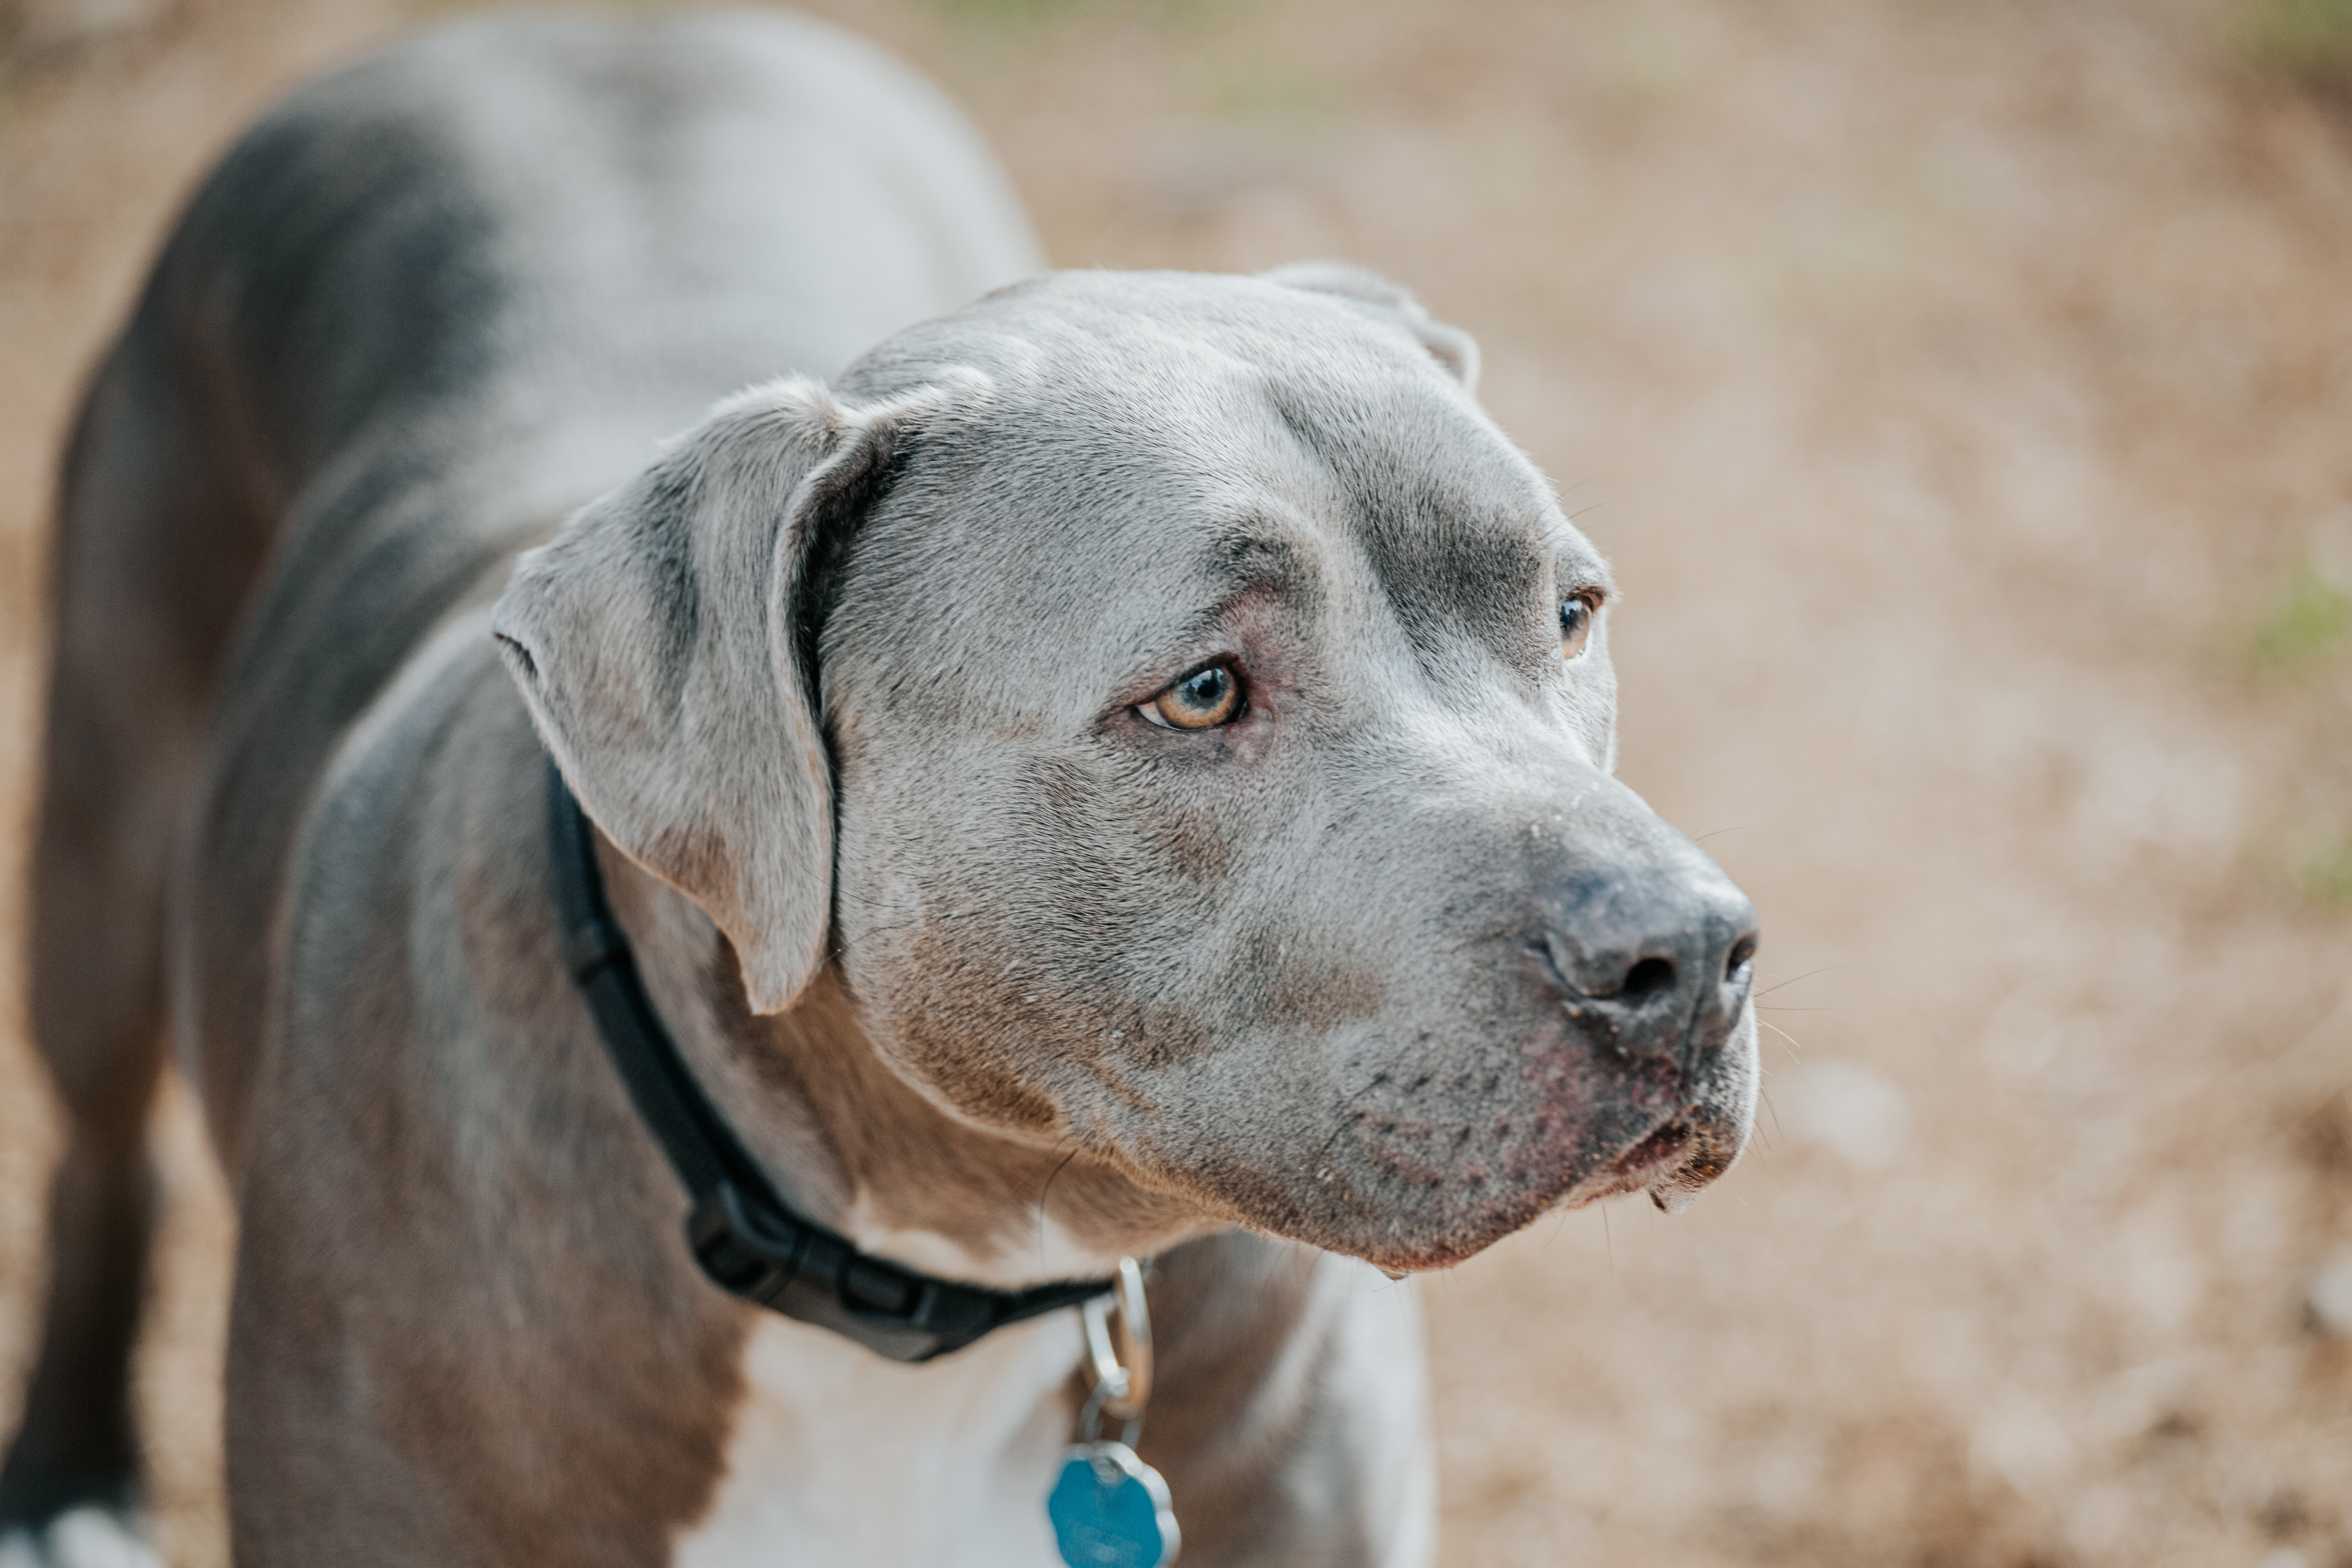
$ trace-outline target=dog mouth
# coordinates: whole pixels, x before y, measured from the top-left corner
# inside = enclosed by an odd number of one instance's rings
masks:
[[[1198,1144],[1165,1150],[1190,1191],[1210,1190],[1238,1223],[1364,1260],[1395,1275],[1451,1268],[1538,1219],[1643,1193],[1666,1214],[1679,1214],[1735,1164],[1749,1137],[1754,1102],[1754,1027],[1744,999],[1727,1026],[1676,1041],[1679,1049],[1619,1056],[1552,1016],[1516,1040],[1508,1031],[1465,1043],[1450,1059],[1430,1047],[1404,1065],[1370,1032],[1349,1068],[1380,1068],[1354,1088],[1340,1082],[1335,1103],[1295,1139],[1212,1145],[1208,1161]]]
[[[1718,1130],[1711,1125],[1706,1107],[1694,1107],[1655,1126],[1547,1203],[1539,1200],[1523,1210],[1513,1204],[1507,1229],[1515,1229],[1542,1212],[1564,1213],[1644,1191],[1655,1205],[1668,1214],[1679,1214],[1694,1202],[1698,1193],[1729,1168]],[[1415,1249],[1406,1256],[1367,1256],[1392,1278],[1452,1266],[1476,1253],[1498,1237],[1481,1226],[1478,1239]]]
[[[1667,1215],[1681,1214],[1738,1160],[1748,1129],[1736,1067],[1714,1066],[1714,1051],[1695,1082],[1669,1061],[1645,1058],[1613,1070],[1550,1051],[1540,1059],[1537,1107],[1448,1104],[1438,1116],[1359,1100],[1347,1111],[1358,1148],[1376,1182],[1337,1188],[1322,1176],[1317,1196],[1345,1191],[1350,1198],[1341,1227],[1357,1235],[1317,1242],[1391,1268],[1418,1272],[1456,1264],[1546,1213],[1561,1214],[1643,1192]],[[1386,1235],[1363,1236],[1357,1226],[1386,1215]]]
[[[1713,1142],[1689,1111],[1658,1125],[1565,1194],[1558,1207],[1570,1210],[1636,1192],[1646,1192],[1656,1207],[1670,1215],[1681,1214],[1729,1164],[1714,1152]]]

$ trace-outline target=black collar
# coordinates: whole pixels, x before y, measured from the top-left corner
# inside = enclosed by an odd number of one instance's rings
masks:
[[[609,1058],[637,1111],[693,1199],[687,1226],[690,1247],[705,1273],[726,1290],[796,1319],[833,1330],[895,1361],[919,1362],[964,1347],[999,1327],[1079,1303],[1111,1290],[1110,1280],[1053,1283],[1013,1293],[938,1279],[861,1252],[844,1237],[793,1213],[695,1079],[646,994],[627,940],[610,910],[595,856],[594,830],[551,761],[548,796],[554,897],[561,923],[565,962],[585,996]]]

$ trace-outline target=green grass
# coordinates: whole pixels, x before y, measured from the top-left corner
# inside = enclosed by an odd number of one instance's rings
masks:
[[[2352,638],[2352,595],[2331,575],[2306,562],[2291,568],[2273,591],[2252,630],[2252,654],[2256,667],[2265,674],[2290,677],[2303,675],[2335,658]]]
[[[2285,75],[2317,81],[2340,82],[2352,76],[2352,0],[2246,0],[2237,19],[2240,49],[2256,66]]]
[[[2352,831],[2339,830],[2305,846],[2294,869],[2298,889],[2309,902],[2335,910],[2352,910]]]

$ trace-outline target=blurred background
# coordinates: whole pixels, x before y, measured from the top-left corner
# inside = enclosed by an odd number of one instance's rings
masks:
[[[1619,567],[1625,776],[1741,879],[1764,912],[1769,1108],[1745,1163],[1679,1219],[1632,1203],[1549,1220],[1425,1287],[1437,1373],[1446,1564],[2352,1565],[2352,0],[814,0],[945,81],[1003,153],[1057,264],[1244,268],[1328,255],[1390,272],[1485,345],[1485,397]],[[0,1428],[28,1352],[52,1114],[22,1039],[22,876],[37,716],[48,489],[68,405],[189,184],[248,117],[293,79],[457,7],[425,0],[0,0]],[[163,1117],[172,1225],[142,1373],[160,1526],[180,1564],[221,1563],[215,1402],[227,1218],[184,1097]]]

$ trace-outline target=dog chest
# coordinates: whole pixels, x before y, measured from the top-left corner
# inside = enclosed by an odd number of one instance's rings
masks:
[[[1076,1313],[1059,1313],[1000,1331],[955,1355],[915,1367],[890,1363],[824,1331],[782,1318],[764,1318],[750,1335],[743,1352],[746,1393],[729,1444],[727,1474],[709,1514],[681,1536],[675,1560],[679,1568],[740,1568],[790,1563],[796,1568],[879,1568],[902,1563],[961,1568],[1057,1568],[1044,1503],[1073,1418],[1063,1394],[1083,1351]]]

